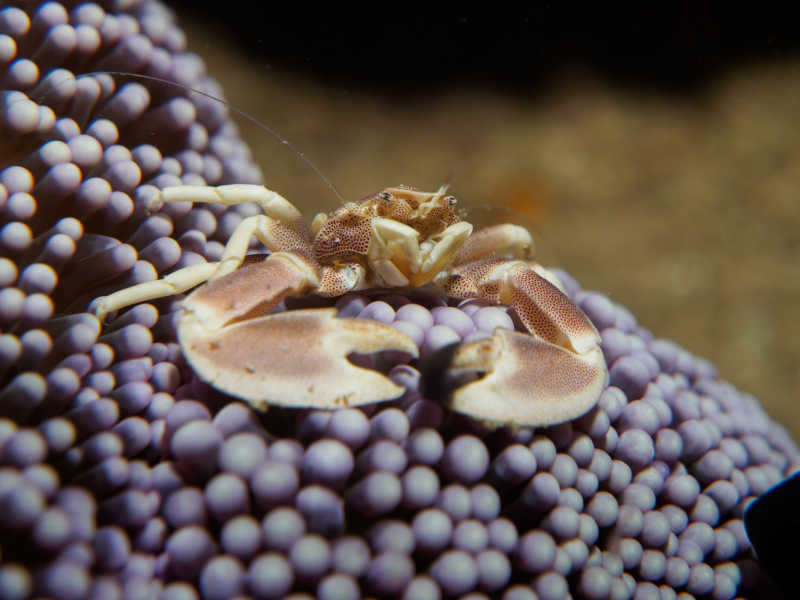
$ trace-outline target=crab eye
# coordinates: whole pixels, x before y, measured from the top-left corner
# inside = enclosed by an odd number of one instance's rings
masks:
[[[389,202],[388,201],[393,201],[393,197],[391,193],[385,191],[381,191],[383,192],[378,193],[378,196],[381,200]]]
[[[453,196],[446,196],[444,199],[448,202],[450,206],[455,206],[457,203],[457,199]]]

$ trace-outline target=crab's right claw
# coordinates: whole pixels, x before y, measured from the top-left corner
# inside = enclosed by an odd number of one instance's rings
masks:
[[[319,408],[324,409],[363,404],[398,398],[406,390],[377,371],[358,367],[347,360],[348,354],[398,350],[417,358],[419,349],[410,338],[389,326],[370,320],[336,318],[336,309],[293,310],[242,321],[215,331],[208,331],[188,313],[179,323],[178,332],[185,356],[197,374],[214,387],[231,395],[244,399],[257,408],[265,410],[270,405]]]
[[[597,345],[580,355],[531,335],[497,328],[492,337],[462,345],[454,352],[448,374],[456,376],[472,373],[486,373],[483,377],[457,388],[452,392],[449,400],[451,409],[493,426],[549,426],[577,418],[593,407],[607,383],[607,369],[601,349]]]

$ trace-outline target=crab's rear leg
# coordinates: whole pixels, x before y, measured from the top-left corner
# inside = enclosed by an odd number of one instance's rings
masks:
[[[457,266],[492,257],[499,258],[529,259],[533,257],[534,247],[534,241],[532,235],[523,227],[511,224],[501,224],[487,227],[478,230],[469,237],[453,258],[453,264]]]
[[[222,277],[239,267],[251,241],[254,236],[272,252],[290,252],[311,258],[311,239],[300,212],[294,205],[279,194],[261,185],[241,184],[230,184],[219,186],[175,186],[163,188],[148,209],[156,210],[165,202],[182,202],[207,203],[231,206],[252,202],[258,205],[265,214],[246,218],[237,226],[227,243],[217,269],[212,273],[212,278]]]
[[[489,301],[511,305],[530,335],[497,329],[491,339],[479,340],[459,347],[454,354],[450,367],[451,373],[475,372],[486,373],[482,378],[457,388],[451,395],[451,408],[493,424],[550,425],[578,417],[594,405],[607,382],[607,367],[599,346],[600,336],[588,317],[547,277],[549,273],[536,263],[516,260],[482,260],[456,268],[444,285],[449,294],[460,296],[476,293]]]

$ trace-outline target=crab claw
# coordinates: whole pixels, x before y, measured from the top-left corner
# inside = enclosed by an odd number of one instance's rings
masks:
[[[451,358],[449,374],[456,376],[477,372],[486,373],[483,377],[455,389],[451,394],[449,402],[452,409],[495,426],[510,425],[546,426],[571,420],[585,413],[595,404],[607,382],[607,371],[603,354],[597,345],[582,354],[578,354],[531,335],[498,328],[491,337],[460,346]]]
[[[399,350],[417,358],[419,349],[410,338],[389,326],[370,320],[336,318],[336,308],[286,311],[240,322],[215,330],[208,330],[189,313],[178,324],[178,335],[186,358],[198,375],[215,388],[247,401],[256,408],[266,410],[268,404],[292,407],[332,408],[358,405],[397,398],[406,390],[376,371],[358,367],[348,361],[347,356],[352,353],[371,353],[387,350]]]

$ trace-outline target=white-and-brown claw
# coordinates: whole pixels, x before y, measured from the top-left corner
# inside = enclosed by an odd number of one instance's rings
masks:
[[[548,425],[575,418],[593,406],[608,376],[599,344],[599,335],[584,313],[569,300],[556,276],[532,261],[533,237],[522,227],[506,224],[475,231],[455,214],[456,199],[446,194],[446,185],[431,194],[403,186],[389,188],[315,218],[309,230],[298,210],[280,195],[261,186],[235,185],[214,188],[185,186],[163,190],[157,202],[193,201],[229,205],[255,201],[264,213],[244,218],[232,233],[218,262],[189,265],[162,278],[117,291],[92,303],[98,317],[133,304],[198,289],[186,298],[178,326],[181,348],[199,376],[217,388],[263,409],[269,404],[323,408],[370,403],[399,397],[404,390],[376,371],[360,368],[347,361],[348,354],[400,350],[416,358],[418,349],[408,337],[383,324],[359,319],[336,319],[334,309],[301,310],[269,315],[286,297],[316,294],[327,298],[374,288],[438,287],[444,296],[464,299],[477,297],[489,303],[511,305],[529,334],[496,330],[493,338],[457,348],[450,371],[484,372],[483,378],[455,389],[450,399],[453,409],[495,425]],[[254,237],[271,253],[265,260],[251,259],[247,252]]]
[[[582,354],[577,354],[539,338],[522,333],[497,328],[492,337],[475,341],[458,347],[452,357],[449,372],[455,376],[473,373],[486,373],[483,377],[455,389],[450,395],[449,404],[451,409],[495,426],[509,424],[537,426],[547,426],[577,418],[593,407],[607,381],[606,363],[599,347],[594,347]]]
[[[329,408],[359,405],[397,398],[406,390],[378,372],[356,366],[347,360],[348,355],[354,353],[364,354],[396,349],[416,357],[419,351],[411,339],[393,328],[378,322],[361,319],[338,319],[334,308],[286,311],[243,321],[210,332],[202,327],[188,314],[179,321],[178,334],[185,357],[198,375],[215,388],[245,400],[263,410],[269,406]]]
[[[234,271],[220,278],[211,280],[190,294],[184,302],[184,310],[188,313],[206,330],[213,331],[235,322],[251,319],[268,314],[283,300],[290,295],[297,296],[310,289],[315,289],[319,282],[315,270],[301,258],[284,252],[279,252],[270,255],[262,260],[251,260]]]

